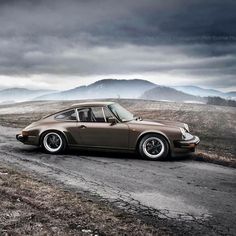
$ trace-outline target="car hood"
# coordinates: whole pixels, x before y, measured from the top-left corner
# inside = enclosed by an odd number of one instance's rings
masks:
[[[130,124],[140,125],[144,126],[142,125],[153,126],[163,126],[178,127],[178,128],[180,127],[185,128],[185,124],[180,122],[172,121],[161,120],[157,120],[153,121],[154,120],[133,120],[128,123]]]

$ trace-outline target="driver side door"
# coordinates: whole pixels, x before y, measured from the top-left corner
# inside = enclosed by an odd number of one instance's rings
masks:
[[[90,107],[77,110],[79,120],[77,126],[78,134],[81,140],[82,146],[89,147],[99,148],[116,149],[128,149],[129,129],[128,125],[125,123],[120,123],[112,124],[108,122],[108,118],[112,116],[114,117],[107,107]]]

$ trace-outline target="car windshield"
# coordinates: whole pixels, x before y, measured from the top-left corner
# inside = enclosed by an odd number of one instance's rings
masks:
[[[108,106],[108,107],[116,117],[120,120],[126,122],[124,121],[129,121],[134,119],[134,115],[128,111],[120,105],[116,103],[113,104]]]

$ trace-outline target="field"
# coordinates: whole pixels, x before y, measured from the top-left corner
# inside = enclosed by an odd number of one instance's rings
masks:
[[[0,106],[0,235],[32,235],[36,232],[40,235],[174,235],[233,235],[236,230],[235,223],[235,169],[213,164],[195,161],[196,160],[211,162],[236,167],[235,149],[236,131],[236,108],[191,104],[187,104],[126,99],[117,101],[138,116],[142,116],[144,119],[181,121],[189,124],[191,133],[198,135],[202,139],[196,154],[192,159],[188,157],[161,162],[153,162],[142,160],[136,155],[121,153],[103,153],[73,150],[57,155],[47,155],[39,148],[24,145],[15,139],[15,134],[27,125],[46,115],[68,107],[81,101],[47,101],[29,102]]]
[[[166,102],[121,99],[117,101],[138,116],[140,116],[145,119],[162,120],[172,120],[184,122],[190,125],[191,133],[198,135],[201,140],[198,150],[198,159],[205,159],[227,163],[235,164],[234,161],[236,157],[236,108],[199,104],[189,104]],[[0,106],[0,125],[12,127],[22,128],[46,115],[67,107],[80,101],[39,101],[35,102],[28,102],[16,104]]]

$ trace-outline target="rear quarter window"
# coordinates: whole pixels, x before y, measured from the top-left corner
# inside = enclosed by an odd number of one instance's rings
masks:
[[[71,121],[75,121],[77,120],[75,110],[69,110],[71,111],[67,111],[59,114],[55,116],[55,119],[58,120],[64,120]]]

